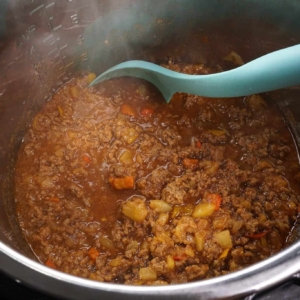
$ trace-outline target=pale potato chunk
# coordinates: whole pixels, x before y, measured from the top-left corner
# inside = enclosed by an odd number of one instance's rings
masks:
[[[123,138],[128,144],[132,144],[138,137],[139,135],[137,131],[133,128],[130,128],[126,129],[123,133]]]
[[[151,209],[152,209],[156,212],[161,213],[166,212],[170,212],[172,210],[172,206],[166,202],[162,200],[151,200],[149,205]]]
[[[167,266],[168,269],[173,270],[175,267],[175,262],[172,256],[170,255],[168,255],[166,260]]]
[[[218,232],[214,234],[214,237],[217,243],[224,249],[231,249],[232,247],[232,243],[231,236],[229,230],[223,230],[225,231]]]
[[[213,214],[216,208],[214,204],[209,202],[207,203],[201,203],[195,206],[195,208],[192,214],[192,217],[195,218],[201,218],[208,217]]]
[[[129,165],[133,163],[133,155],[131,151],[127,150],[126,150],[120,155],[119,160],[120,162],[125,165]]]
[[[195,234],[195,238],[196,250],[199,252],[203,250],[205,241],[205,233],[201,232],[196,232]]]
[[[140,268],[139,272],[139,276],[141,280],[146,281],[151,281],[156,280],[157,276],[157,275],[154,269],[150,267],[146,267],[144,268]]]
[[[133,199],[128,201],[123,205],[122,209],[122,213],[128,217],[132,220],[139,223],[143,222],[146,218],[148,214],[148,211],[144,200],[139,198],[135,199]]]

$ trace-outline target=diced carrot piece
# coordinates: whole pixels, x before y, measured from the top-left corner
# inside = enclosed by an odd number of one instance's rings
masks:
[[[140,114],[143,116],[151,116],[154,112],[154,110],[150,108],[146,108],[142,109]]]
[[[88,251],[88,254],[91,259],[95,261],[96,259],[100,254],[95,248],[91,247]]]
[[[56,269],[56,267],[52,260],[48,259],[45,263],[46,266],[51,268]]]
[[[126,189],[130,189],[134,188],[134,178],[131,176],[125,176],[127,177],[119,178],[110,178],[109,181],[114,188],[119,190]]]
[[[59,198],[55,197],[50,198],[48,200],[52,202],[56,202],[56,203],[60,202]]]
[[[196,144],[197,148],[199,148],[199,150],[202,146],[201,142],[199,140]]]
[[[198,161],[199,163],[198,159],[194,159],[184,158],[183,163],[184,167],[188,169],[195,169],[198,165]]]
[[[260,233],[254,234],[246,234],[246,238],[247,237],[255,239],[260,239],[264,237],[267,233],[267,231],[265,231]]]
[[[173,255],[173,260],[176,261],[180,261],[185,259],[187,257],[184,255],[175,255],[174,257]]]
[[[126,115],[135,117],[136,116],[136,112],[135,111],[131,106],[127,104],[123,104],[121,107],[121,113]]]
[[[218,210],[220,207],[222,201],[222,197],[218,194],[207,194],[205,198],[207,202],[213,203],[215,206],[215,210]]]
[[[83,155],[83,159],[86,163],[90,163],[91,161],[90,157],[86,154]]]

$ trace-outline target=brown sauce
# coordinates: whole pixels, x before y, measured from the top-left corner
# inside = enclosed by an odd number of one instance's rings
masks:
[[[275,107],[260,95],[231,99],[211,99],[185,94],[176,94],[170,104],[166,104],[158,91],[144,80],[123,78],[107,81],[95,88],[86,88],[94,74],[88,74],[75,79],[60,89],[35,118],[20,150],[15,179],[15,190],[18,218],[25,237],[40,261],[50,267],[75,275],[102,281],[135,284],[156,285],[185,282],[213,277],[240,269],[273,255],[283,248],[298,214],[299,200],[299,163],[292,137]],[[203,65],[192,65],[168,64],[169,68],[190,73],[208,73],[216,71]]]

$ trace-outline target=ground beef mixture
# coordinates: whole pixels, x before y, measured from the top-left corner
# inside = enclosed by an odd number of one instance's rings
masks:
[[[91,73],[76,78],[61,88],[34,119],[21,148],[15,174],[15,194],[19,221],[25,237],[39,260],[48,266],[67,273],[99,281],[141,285],[159,285],[180,283],[213,277],[240,269],[273,255],[284,247],[297,217],[299,205],[299,164],[293,140],[277,110],[261,95],[230,99],[211,99],[185,94],[175,94],[170,104],[166,104],[158,91],[146,81],[129,78],[112,79],[93,88],[86,87],[96,76]],[[192,74],[203,74],[215,71],[202,65],[182,65],[169,62],[166,67]]]

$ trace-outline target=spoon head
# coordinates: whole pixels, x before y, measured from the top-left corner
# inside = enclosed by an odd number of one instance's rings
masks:
[[[95,85],[98,83],[114,78],[127,76],[139,78],[146,80],[150,82],[156,86],[162,94],[167,103],[169,103],[173,95],[176,91],[174,85],[170,79],[167,73],[172,71],[151,63],[142,61],[128,61],[117,65],[113,67],[101,74],[90,83],[90,87]]]

